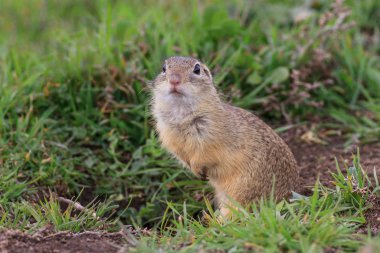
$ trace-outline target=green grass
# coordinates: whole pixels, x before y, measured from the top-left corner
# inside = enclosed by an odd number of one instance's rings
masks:
[[[317,250],[330,247],[356,249],[361,242],[352,239],[352,234],[366,204],[365,197],[359,196],[356,204],[346,199],[343,186],[330,190],[317,187],[320,195],[278,207],[272,202],[259,204],[253,214],[242,213],[238,218],[239,222],[229,222],[227,226],[212,221],[209,226],[204,226],[195,219],[200,211],[207,209],[206,203],[198,200],[212,191],[209,187],[178,166],[160,146],[152,128],[148,104],[150,95],[146,83],[159,72],[163,58],[176,54],[197,56],[208,64],[213,71],[218,88],[225,94],[228,101],[255,112],[268,121],[282,123],[285,119],[292,123],[307,122],[311,115],[329,118],[320,126],[338,129],[347,136],[347,144],[358,138],[365,143],[380,139],[380,53],[378,24],[380,5],[376,0],[346,1],[345,6],[353,12],[344,23],[356,22],[355,27],[317,38],[317,32],[336,23],[336,16],[323,26],[318,25],[318,19],[331,8],[331,1],[321,0],[309,7],[313,14],[308,20],[298,23],[293,20],[294,8],[303,5],[303,1],[256,1],[250,5],[244,0],[224,1],[161,1],[145,0],[144,5],[139,1],[80,1],[6,0],[1,2],[0,15],[0,228],[15,228],[33,232],[47,224],[53,224],[56,230],[115,229],[123,224],[162,228],[156,238],[144,238],[140,247],[161,246],[166,239],[174,243],[166,250],[174,249],[194,235],[196,242],[189,246],[193,251],[197,247],[214,248],[219,246],[233,250],[232,240],[218,241],[227,236],[238,241],[236,248],[243,249],[246,241],[243,236],[248,233],[255,235],[253,247],[264,247],[272,235],[276,237],[276,243],[268,247],[300,251],[310,248]],[[61,208],[56,196],[77,200],[88,207],[85,211]],[[320,204],[327,217],[338,217],[332,222],[311,207],[313,199]],[[319,221],[304,227],[299,223],[306,215]],[[329,55],[321,60],[313,53],[317,49]],[[301,56],[298,50],[309,42],[315,41]],[[274,223],[276,207],[284,219]],[[180,213],[183,217],[182,224],[175,221]],[[265,231],[253,229],[261,226],[269,226]],[[342,175],[338,173],[336,181],[341,183]],[[330,237],[332,228],[340,229]],[[91,216],[95,211],[102,219]],[[264,210],[268,210],[267,217],[263,218]],[[300,77],[293,76],[298,69]],[[341,211],[348,204],[348,210]]]
[[[2,208],[1,212],[0,227],[5,228],[18,229],[22,229],[32,233],[48,225],[52,225],[56,231],[67,230],[77,232],[85,230],[91,230],[102,229],[111,231],[117,228],[115,222],[103,217],[117,206],[114,206],[109,203],[92,203],[82,209],[78,209],[75,202],[70,202],[63,211],[62,203],[59,202],[57,198],[51,195],[49,199],[45,199],[41,200],[37,203],[30,203],[26,201],[10,203]]]

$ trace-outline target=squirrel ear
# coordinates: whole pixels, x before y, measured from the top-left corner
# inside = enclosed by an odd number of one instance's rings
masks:
[[[207,67],[206,65],[202,64],[202,69],[203,67],[205,74],[206,72],[207,77],[208,75],[211,80],[213,79],[210,71]]]

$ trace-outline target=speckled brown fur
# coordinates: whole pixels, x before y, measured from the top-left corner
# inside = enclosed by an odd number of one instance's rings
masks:
[[[275,183],[274,194],[277,200],[283,199],[289,195],[290,191],[295,189],[298,181],[298,170],[296,162],[290,150],[283,140],[267,125],[252,113],[225,103],[221,100],[213,83],[212,77],[207,67],[196,59],[185,57],[171,57],[165,61],[165,71],[158,75],[153,83],[152,112],[156,122],[156,128],[163,146],[168,150],[197,176],[208,179],[211,185],[215,188],[216,196],[223,215],[228,214],[228,207],[230,198],[244,205],[260,199],[269,197],[273,187],[273,178]],[[177,93],[172,93],[173,87],[170,82],[174,77],[180,79],[180,83],[176,88]],[[196,64],[202,67],[199,74],[193,73]]]

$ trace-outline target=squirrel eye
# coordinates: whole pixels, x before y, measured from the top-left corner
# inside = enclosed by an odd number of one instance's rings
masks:
[[[197,74],[198,76],[200,73],[201,68],[199,64],[196,64],[194,67],[193,73]]]
[[[162,68],[162,72],[165,73],[166,71],[166,64],[164,64]]]

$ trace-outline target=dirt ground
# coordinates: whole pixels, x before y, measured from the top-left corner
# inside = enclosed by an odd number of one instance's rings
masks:
[[[92,252],[122,252],[128,245],[128,232],[109,233],[97,232],[87,232],[76,234],[65,232],[58,233],[48,232],[38,233],[34,235],[28,235],[18,231],[0,231],[0,253],[13,252]],[[311,194],[311,189],[318,177],[323,184],[332,186],[329,171],[335,171],[335,156],[342,165],[343,161],[350,163],[352,154],[356,154],[357,145],[353,145],[347,149],[343,146],[344,141],[342,137],[327,137],[323,138],[305,134],[309,132],[304,128],[296,128],[281,135],[291,148],[298,162],[300,169],[301,186],[299,192],[306,195]],[[364,169],[373,177],[374,167],[380,176],[380,143],[374,143],[372,144],[360,145],[361,162]],[[374,206],[366,212],[367,224],[359,228],[358,232],[365,233],[369,224],[372,234],[379,234],[380,224],[380,199],[374,201]],[[324,145],[318,143],[321,139],[327,143]]]
[[[345,163],[352,167],[352,155],[357,153],[357,148],[359,148],[361,165],[370,178],[374,179],[374,169],[376,170],[376,174],[379,179],[380,173],[380,142],[362,145],[352,145],[348,147],[344,147],[344,138],[337,136],[320,138],[320,136],[313,136],[307,135],[308,131],[302,128],[293,129],[281,135],[284,140],[288,143],[297,161],[300,168],[300,187],[298,190],[301,194],[310,195],[312,188],[318,178],[324,186],[333,187],[331,173],[336,171],[336,159],[338,160],[341,170],[345,173],[346,171],[343,165]],[[368,233],[368,224],[373,235],[380,233],[380,197],[372,201],[373,206],[365,214],[367,223],[358,229],[358,233]],[[324,141],[326,144],[318,144],[319,141]]]
[[[35,253],[50,253],[55,252],[62,253],[77,252],[75,253],[120,252],[126,252],[128,244],[127,241],[128,233],[124,232],[111,233],[90,231],[76,234],[69,232],[60,232],[56,233],[51,230],[47,231],[44,233],[37,233],[33,235],[28,235],[28,234],[13,230],[8,230],[6,231],[0,231],[0,253],[22,253],[26,252]]]
[[[280,135],[287,143],[291,149],[297,161],[300,168],[300,188],[298,189],[301,194],[309,195],[318,177],[321,182],[324,185],[332,187],[332,178],[330,172],[336,172],[336,164],[335,159],[338,160],[341,170],[345,173],[344,163],[348,164],[348,166],[352,166],[352,156],[357,153],[357,148],[359,148],[361,165],[370,177],[374,176],[374,169],[376,170],[378,178],[380,175],[380,142],[362,145],[352,145],[348,147],[344,147],[344,138],[339,136],[326,137],[314,136],[310,137],[307,133],[309,133],[305,128],[301,127],[286,132]],[[323,145],[315,142],[322,141],[327,142]]]

